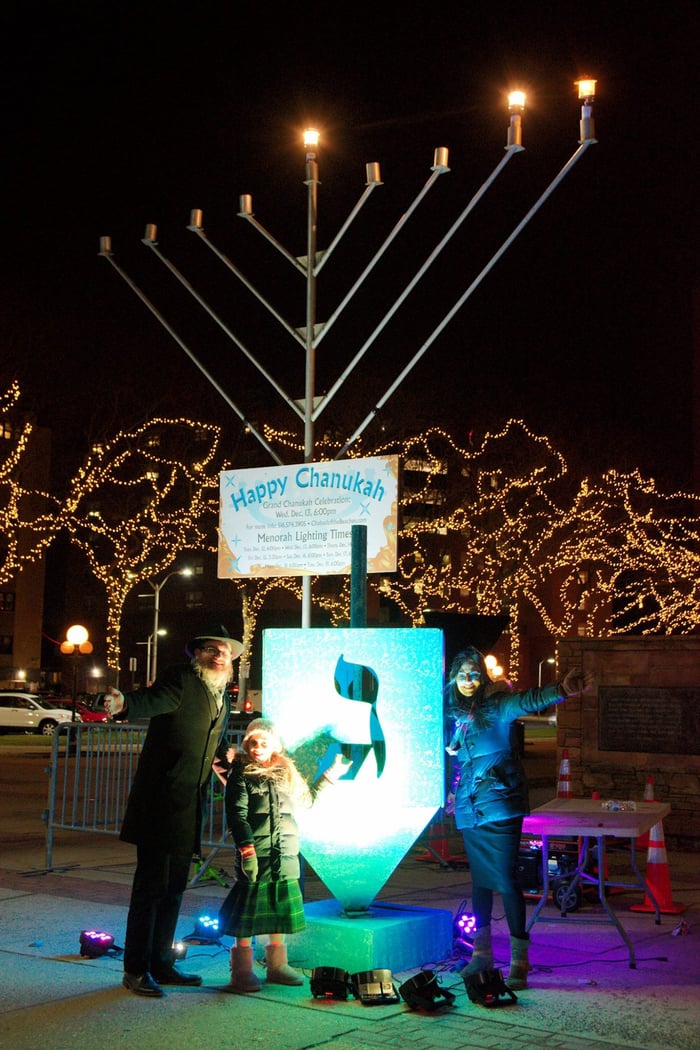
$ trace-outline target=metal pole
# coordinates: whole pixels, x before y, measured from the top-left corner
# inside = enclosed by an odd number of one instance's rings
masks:
[[[154,613],[152,643],[152,656],[147,666],[147,675],[150,671],[150,678],[151,682],[155,681],[157,674],[157,669],[159,622],[160,592],[171,577],[178,575],[188,576],[192,574],[191,568],[186,567],[168,573],[160,583],[155,583],[151,580],[148,581],[154,592]]]
[[[151,682],[155,681],[157,670],[157,652],[158,640],[159,618],[159,604],[160,590],[169,577],[159,585],[154,585],[154,612],[153,631],[151,653],[150,678]]]
[[[367,525],[353,525],[351,529],[351,589],[350,624],[351,628],[366,627],[367,623],[367,589],[366,585],[367,565]]]
[[[77,701],[78,669],[79,651],[77,647],[74,647],[73,664],[73,683],[72,694],[71,717],[72,722],[76,722]]]
[[[100,239],[100,250],[98,254],[107,260],[170,335],[243,423],[247,426],[250,432],[269,453],[274,462],[281,466],[283,462],[279,456],[257,429],[254,422],[248,419],[242,411],[231,399],[201,363],[190,349],[135,283],[114,260],[111,248],[111,238],[103,235]]]
[[[315,269],[317,245],[318,211],[318,167],[315,153],[306,152],[307,215],[306,301],[306,320],[305,343],[306,353],[305,370],[304,433],[304,462],[312,462],[314,457],[314,424],[313,419],[315,384],[315,360],[316,346],[315,335],[317,296],[317,278]],[[307,574],[302,579],[302,627],[307,628],[311,626],[311,577]]]
[[[505,155],[451,227],[425,261],[421,267],[375,328],[343,372],[324,396],[315,413],[314,419],[318,417],[380,334],[435,260],[445,246],[476,205],[483,197],[515,152],[523,147],[514,147],[507,150]],[[326,335],[333,321],[348,298],[343,303],[324,325],[323,338]],[[450,171],[446,166],[434,168],[432,179],[444,171]],[[373,266],[379,259],[384,246],[369,265]],[[403,224],[409,213],[402,218]],[[424,187],[427,192],[430,182]]]
[[[403,369],[395,380],[336,455],[339,460],[363,432],[386,402],[468,299],[497,262],[588,147],[594,140],[587,140],[581,144],[554,179],[484,267]]]
[[[146,644],[147,648],[146,671],[146,685],[149,684],[151,668],[151,647],[152,637],[153,636],[149,635]]]

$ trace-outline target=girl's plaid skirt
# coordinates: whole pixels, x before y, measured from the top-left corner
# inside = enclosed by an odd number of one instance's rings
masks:
[[[219,916],[219,926],[221,934],[237,937],[251,937],[257,934],[276,933],[295,933],[304,929],[306,925],[302,897],[298,881],[292,879],[281,881],[260,881],[252,883],[242,880],[236,882],[222,905]]]

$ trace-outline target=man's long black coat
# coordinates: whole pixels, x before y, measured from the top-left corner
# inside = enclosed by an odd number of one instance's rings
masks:
[[[132,785],[120,836],[124,841],[161,848],[166,851],[200,853],[205,791],[212,773],[212,762],[228,721],[229,704],[226,699],[220,713],[213,696],[190,665],[179,665],[167,669],[150,687],[125,694],[128,719],[151,718]]]

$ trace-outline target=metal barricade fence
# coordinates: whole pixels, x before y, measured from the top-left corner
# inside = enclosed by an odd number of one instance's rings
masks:
[[[55,832],[63,830],[119,836],[130,789],[147,730],[147,725],[123,723],[69,723],[54,735],[48,789],[48,806],[43,818],[46,825],[46,871],[52,870]],[[198,864],[192,883],[202,877],[218,852],[233,847],[225,822],[223,784],[213,775],[208,788],[202,833],[202,849],[210,854]],[[237,748],[242,740],[243,730],[226,730],[227,745]]]

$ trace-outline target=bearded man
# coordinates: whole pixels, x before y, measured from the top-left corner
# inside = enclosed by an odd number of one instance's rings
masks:
[[[162,997],[162,985],[200,986],[201,976],[179,972],[174,964],[173,943],[182,900],[193,856],[199,854],[206,793],[214,758],[227,726],[230,709],[226,688],[232,677],[233,662],[244,648],[221,624],[207,628],[186,644],[193,656],[191,662],[167,668],[151,686],[124,694],[111,687],[104,706],[110,718],[151,719],[130,792],[120,838],[137,846],[137,859],[126,926],[123,986],[137,995]]]

